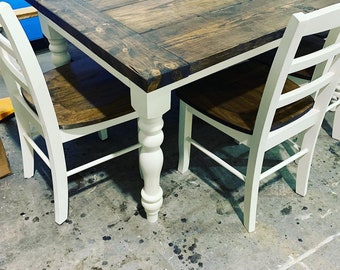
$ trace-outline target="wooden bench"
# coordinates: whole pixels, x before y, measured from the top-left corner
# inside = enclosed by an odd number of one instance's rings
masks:
[[[36,17],[38,16],[38,13],[36,9],[35,8],[30,6],[31,7],[28,7],[21,8],[14,10],[14,11],[18,19],[21,20],[29,18]]]

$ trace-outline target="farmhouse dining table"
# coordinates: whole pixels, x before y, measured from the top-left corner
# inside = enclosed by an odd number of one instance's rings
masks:
[[[163,124],[162,115],[170,109],[171,91],[179,87],[262,53],[278,46],[291,14],[298,12],[308,12],[339,2],[336,0],[167,0],[25,0],[38,10],[43,33],[49,41],[53,64],[59,66],[71,60],[67,50],[67,40],[83,51],[119,79],[130,88],[132,105],[139,115],[139,140],[142,146],[139,155],[139,162],[144,181],[144,186],[141,192],[143,206],[147,214],[147,221],[156,222],[163,200],[162,190],[160,186],[160,177],[163,164],[163,153],[161,149],[163,138]]]

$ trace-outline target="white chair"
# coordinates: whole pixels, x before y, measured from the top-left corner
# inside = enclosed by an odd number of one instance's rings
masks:
[[[271,68],[264,64],[254,60],[245,62],[178,89],[177,94],[180,99],[179,148],[179,163],[178,170],[183,173],[189,169],[190,151],[191,145],[195,146],[239,178],[245,182],[243,221],[247,230],[251,232],[255,230],[257,202],[260,181],[297,159],[298,164],[296,180],[296,192],[302,196],[306,194],[309,175],[314,150],[321,125],[340,75],[340,40],[339,36],[340,28],[340,3],[308,14],[299,13],[292,15],[283,37]],[[233,138],[237,141],[249,147],[249,153],[246,171],[245,175],[197,142],[191,137],[193,115],[199,118]],[[298,151],[283,161],[267,170],[263,171],[263,165],[265,153],[275,146],[302,133],[304,137]],[[305,36],[321,32],[330,30],[327,40],[328,47],[302,57],[295,57],[301,39]],[[288,79],[288,75],[315,65],[317,66],[313,80],[301,87]]]
[[[82,57],[69,64],[47,72],[43,74],[36,57],[23,30],[11,8],[7,3],[0,2],[0,22],[5,34],[0,34],[0,66],[5,83],[13,104],[19,133],[23,161],[24,177],[28,178],[34,175],[34,150],[50,168],[52,176],[55,210],[55,221],[59,224],[63,223],[68,217],[68,177],[74,174],[140,147],[138,143],[115,153],[110,154],[70,170],[67,169],[63,144],[67,142],[81,137],[137,118],[136,114],[130,104],[130,98],[129,89],[93,61],[87,57]],[[48,155],[43,152],[36,143],[33,135],[38,133],[45,139]]]

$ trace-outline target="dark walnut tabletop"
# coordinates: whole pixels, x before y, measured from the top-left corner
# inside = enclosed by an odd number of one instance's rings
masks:
[[[309,12],[338,2],[338,0],[271,0],[124,0],[26,0],[41,13],[56,23],[124,75],[144,90],[150,92],[229,58],[277,39],[281,37],[291,15],[297,12]]]

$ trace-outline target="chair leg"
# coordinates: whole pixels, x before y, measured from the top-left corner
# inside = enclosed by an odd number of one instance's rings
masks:
[[[67,219],[68,215],[68,188],[66,174],[63,174],[63,172],[54,172],[56,173],[52,173],[52,177],[56,179],[54,180],[53,181],[53,192],[54,198],[55,218],[55,222],[60,225],[61,224]]]
[[[340,140],[340,105],[336,108],[335,112],[333,124],[332,137],[335,139]],[[339,99],[340,101],[340,96]]]
[[[300,194],[301,196],[305,196],[307,192],[309,176],[310,174],[310,170],[314,152],[315,147],[319,132],[320,128],[316,127],[318,126],[317,123],[314,127],[307,131],[306,132],[303,138],[303,141],[301,145],[301,149],[309,148],[308,149],[309,151],[302,157],[298,160],[297,174],[296,179],[296,193]]]
[[[256,217],[258,197],[260,179],[262,167],[264,156],[264,151],[254,150],[251,149],[249,154],[245,184],[244,206],[243,221],[244,225],[249,232],[253,232],[255,230],[256,222]]]
[[[50,167],[52,176],[53,188],[54,201],[55,213],[55,221],[57,224],[61,224],[67,219],[68,215],[68,186],[67,171],[64,152],[62,143],[51,140],[54,143],[46,142],[48,150],[49,155]]]
[[[179,159],[178,170],[182,173],[186,172],[189,169],[191,143],[185,138],[191,137],[192,129],[192,119],[193,117],[191,113],[187,110],[187,106],[184,102],[180,101],[180,106],[179,127],[179,135],[178,139],[179,147]]]
[[[329,107],[331,107],[331,111],[334,111],[335,115],[334,116],[332,134],[332,138],[339,140],[340,140],[340,83],[339,83],[334,93],[332,101]]]
[[[21,146],[22,157],[23,161],[23,168],[24,178],[31,178],[34,174],[34,152],[33,148],[29,142],[25,139],[25,135],[28,136],[30,135],[30,126],[28,121],[21,121],[22,120],[17,118],[17,124],[19,133],[19,137]]]

